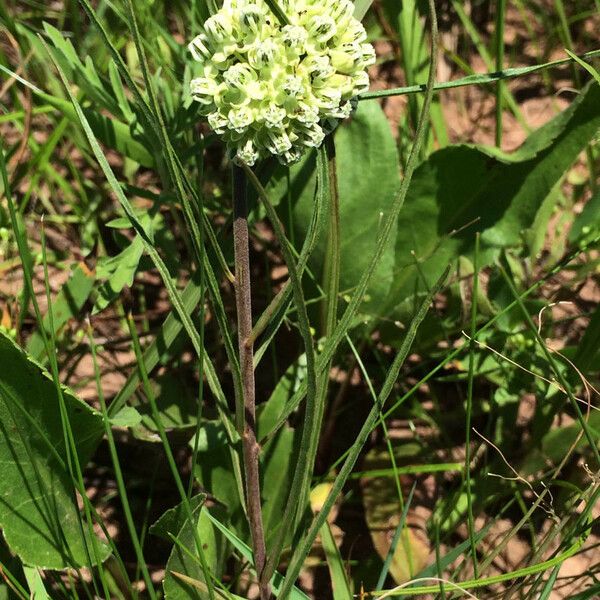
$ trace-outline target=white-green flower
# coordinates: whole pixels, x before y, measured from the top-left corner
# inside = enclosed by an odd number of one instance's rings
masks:
[[[205,22],[203,31],[188,45],[194,60],[200,63],[197,77],[192,80],[190,88],[192,98],[200,103],[200,112],[206,117],[211,128],[226,141],[236,160],[252,165],[258,160],[274,154],[284,165],[297,161],[308,148],[319,146],[337,121],[347,118],[353,110],[352,100],[369,88],[369,79],[366,69],[376,61],[373,47],[367,43],[365,28],[353,16],[353,3],[349,0],[279,0],[279,4],[290,22],[283,27],[262,0],[224,0],[222,8]]]

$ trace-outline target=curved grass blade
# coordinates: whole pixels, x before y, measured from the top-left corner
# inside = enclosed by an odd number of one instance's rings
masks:
[[[116,196],[130,221],[133,228],[140,237],[147,253],[156,267],[160,274],[170,299],[190,338],[198,355],[204,354],[206,358],[206,375],[209,386],[215,397],[230,439],[237,440],[237,434],[232,426],[228,412],[226,398],[217,377],[214,369],[204,350],[201,338],[197,330],[185,308],[180,294],[177,289],[165,263],[155,247],[151,237],[138,219],[131,204],[125,195],[97,140],[79,103],[70,90],[64,75],[59,65],[55,63],[57,69],[76,112],[94,154],[113,192]]]
[[[437,91],[473,85],[480,85],[492,83],[533,73],[538,71],[556,67],[571,63],[575,59],[567,58],[528,67],[509,68],[499,72],[472,75],[453,81],[438,83],[433,86],[433,90]],[[427,92],[428,84],[418,84],[414,85],[364,93],[358,97],[360,101],[386,97]],[[600,48],[580,55],[581,61],[600,56]]]
[[[288,590],[296,579],[317,535],[343,488],[371,431],[379,421],[383,407],[392,391],[402,366],[411,348],[418,329],[429,309],[432,300],[444,283],[448,274],[447,270],[420,307],[410,325],[400,349],[388,373],[377,401],[369,413],[354,443],[350,449],[330,492],[321,510],[314,518],[307,532],[303,537],[292,556],[288,568],[284,585],[284,590]]]

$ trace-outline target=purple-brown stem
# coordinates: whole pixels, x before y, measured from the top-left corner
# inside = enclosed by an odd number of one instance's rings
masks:
[[[255,413],[255,385],[252,331],[251,276],[250,269],[247,195],[247,180],[243,169],[233,165],[233,205],[234,219],[233,224],[235,267],[235,292],[237,312],[239,355],[242,382],[244,406],[244,429],[242,435],[247,507],[253,547],[255,567],[259,581],[266,562],[266,550],[261,508],[259,461],[260,448],[257,441]],[[271,594],[268,583],[260,586],[260,600],[269,600]]]

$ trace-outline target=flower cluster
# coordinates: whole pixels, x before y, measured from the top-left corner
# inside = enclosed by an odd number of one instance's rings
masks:
[[[201,104],[201,113],[206,116],[210,127],[226,141],[237,161],[252,165],[259,159],[274,155],[285,165],[298,160],[307,148],[320,146],[327,132],[340,120],[349,117],[354,105],[352,100],[370,87],[366,68],[375,62],[374,48],[367,42],[365,28],[353,16],[353,3],[349,0],[278,0],[290,23],[282,25],[263,0],[224,0],[223,7],[206,21],[202,32],[190,43],[189,48],[195,60],[200,63],[200,76],[191,81],[191,96]]]

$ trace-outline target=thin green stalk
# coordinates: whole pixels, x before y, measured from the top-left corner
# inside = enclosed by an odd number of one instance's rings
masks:
[[[73,436],[69,421],[66,428],[68,446],[64,447],[66,452],[72,451],[70,456],[74,456],[75,468],[73,472],[46,435],[46,433],[23,407],[19,407],[23,417],[27,419],[30,426],[34,428],[57,463],[69,476],[73,485],[82,499],[86,520],[89,527],[95,559],[100,569],[102,569],[99,551],[96,545],[97,541],[91,524],[95,522],[100,526],[113,552],[123,576],[128,581],[127,572],[116,547],[100,516],[92,505],[86,493],[82,472],[77,453],[73,454],[74,444]],[[58,366],[56,362],[56,353],[51,350],[36,297],[33,293],[32,274],[31,269],[32,261],[30,253],[18,222],[16,208],[12,199],[11,190],[6,169],[6,165],[3,151],[0,148],[0,169],[13,229],[15,234],[23,267],[26,288],[30,289],[33,300],[34,309],[46,351],[50,358],[51,365],[54,372],[58,374]],[[59,380],[57,385],[59,400],[62,395],[62,388]],[[51,309],[51,301],[48,308]]]
[[[322,324],[323,336],[328,337],[335,328],[337,321],[338,303],[341,261],[341,251],[340,212],[336,154],[333,134],[327,137],[324,143],[327,155],[328,167],[328,189],[330,197],[329,205],[330,209],[326,256],[323,273],[322,286],[325,293],[323,305]]]
[[[324,294],[323,327],[323,337],[328,338],[335,329],[337,322],[341,260],[340,212],[336,154],[333,135],[329,135],[324,142],[324,148],[327,161],[327,178],[324,182],[323,192],[327,197],[327,202],[329,209],[327,248],[325,263],[323,284]],[[315,414],[311,418],[311,425],[306,427],[310,433],[309,444],[307,452],[308,462],[303,473],[303,479],[298,498],[298,507],[295,519],[295,528],[299,525],[304,515],[304,509],[309,500],[312,477],[321,433],[329,382],[330,361],[329,365],[325,368],[320,379],[317,378],[317,387],[315,405]],[[323,149],[319,149],[319,155],[323,160]]]
[[[56,67],[80,123],[96,158],[110,185],[136,232],[140,237],[145,250],[159,272],[164,284],[170,300],[186,331],[192,342],[194,349],[198,356],[204,355],[204,373],[210,388],[215,397],[217,410],[226,433],[231,442],[230,451],[241,503],[245,506],[243,491],[243,480],[238,455],[234,448],[239,437],[236,429],[231,422],[227,401],[212,363],[206,354],[203,344],[203,339],[198,332],[187,310],[165,263],[155,247],[151,236],[147,233],[137,217],[132,206],[118,182],[100,146],[80,105],[72,93],[61,67],[55,62]]]
[[[317,191],[315,201],[315,205],[312,216],[302,248],[298,257],[297,269],[299,277],[302,277],[308,262],[318,242],[326,220],[325,215],[329,201],[326,161],[323,154],[323,150],[320,149],[317,156]],[[292,296],[291,280],[288,279],[282,288],[273,299],[256,322],[252,334],[252,340],[256,341],[268,328],[269,332],[267,338],[257,353],[257,363],[282,322],[286,313],[286,307]]]
[[[486,69],[490,71],[494,68],[497,72],[497,63],[492,57],[480,35],[477,27],[468,15],[464,7],[464,3],[457,0],[452,0],[452,5],[466,32],[471,39],[484,63]],[[513,113],[519,123],[527,133],[531,130],[526,121],[519,106],[510,90],[505,86],[501,86],[504,105],[508,107]],[[463,70],[470,74],[471,70],[469,65],[463,65]],[[457,57],[453,57],[459,65],[461,61]],[[496,7],[498,1],[496,0]],[[496,15],[498,18],[498,11]]]
[[[545,497],[550,495],[550,489],[545,485],[543,490],[537,497],[529,509],[525,510],[522,518],[507,533],[502,540],[495,544],[494,548],[487,553],[481,565],[481,571],[485,571],[504,550],[511,539],[514,538],[526,523],[530,522],[530,516],[545,502]],[[569,455],[567,453],[554,471],[552,478],[553,479],[560,473],[569,460]],[[533,560],[547,548],[543,544],[534,551]],[[559,525],[558,528],[555,527],[550,530],[558,534],[563,525]]]
[[[23,587],[16,577],[12,573],[2,561],[0,561],[0,572],[7,586],[22,600],[29,600],[31,596]]]
[[[566,560],[579,552],[583,544],[582,540],[573,544],[568,550],[557,556],[541,563],[510,572],[488,577],[464,581],[457,584],[449,581],[444,584],[453,587],[459,591],[486,587],[516,579],[527,577],[533,574],[543,572],[557,565],[561,564]],[[408,583],[388,591],[377,592],[370,593],[374,598],[416,596],[430,594],[436,594],[439,590],[439,584],[426,586],[416,586],[409,581]],[[430,580],[430,578],[424,578],[422,581]]]
[[[167,164],[179,198],[182,203],[186,223],[191,236],[199,268],[204,268],[208,277],[208,283],[211,289],[215,316],[219,325],[233,376],[236,405],[236,423],[239,433],[243,428],[243,414],[242,385],[240,367],[229,331],[228,323],[224,308],[221,301],[220,291],[206,252],[204,248],[204,229],[202,219],[197,219],[185,188],[181,172],[183,171],[170,141],[156,93],[151,79],[132,0],[127,0],[130,24],[133,34],[145,84],[150,100],[150,107],[156,121],[158,134],[167,155]],[[203,204],[201,198],[197,198],[197,209],[203,214]],[[199,375],[202,380],[203,373]]]
[[[392,466],[391,470],[398,495],[399,507],[403,514],[407,507],[404,501],[399,471],[396,459],[386,423],[380,412],[380,424],[382,428],[390,460]],[[356,362],[366,383],[374,403],[377,404],[378,399],[370,377],[357,349],[349,336],[346,336],[346,340],[354,356]],[[404,540],[403,542],[407,553],[409,573],[412,577],[413,569],[412,552],[409,544]],[[378,586],[376,589],[382,589],[389,567],[389,563],[386,569],[384,564],[385,575],[380,575]],[[390,547],[391,556],[395,552],[395,548],[398,540]],[[396,532],[398,535],[403,527],[403,519],[401,519],[399,528]],[[374,471],[370,471],[368,475],[373,477],[377,476]],[[412,492],[407,501],[409,505],[412,498]],[[396,539],[396,534],[393,538]]]
[[[485,572],[496,559],[506,548],[508,542],[516,536],[530,519],[534,512],[542,505],[546,497],[550,495],[550,490],[545,487],[521,518],[510,530],[504,537],[503,540],[495,544],[493,548],[486,554],[481,563],[480,568],[480,572]]]
[[[144,124],[148,126],[149,130],[154,132],[158,140],[162,139],[161,127],[157,120],[159,115],[155,115],[150,105],[131,76],[121,54],[111,41],[105,28],[88,0],[79,0],[82,7],[92,22],[97,27],[106,46],[110,53],[121,76],[132,93],[141,113]],[[203,214],[201,216],[207,237],[221,267],[229,280],[233,282],[233,276],[229,269],[207,215]],[[176,169],[170,167],[171,171],[178,171],[194,200],[198,204],[198,198],[172,146],[168,135],[165,144],[161,144],[161,151],[166,154],[167,164],[174,160]],[[39,90],[34,90],[43,97],[48,96]],[[184,197],[180,199],[183,206]],[[178,194],[180,189],[176,187]],[[3,70],[1,64],[0,70]]]
[[[571,33],[563,1],[561,0],[554,0],[554,5],[559,18],[560,26],[560,33],[564,46],[571,51],[574,49],[573,39]],[[576,85],[580,88],[581,82],[579,74],[575,68],[573,74]]]
[[[150,405],[151,415],[159,434],[164,449],[167,462],[189,522],[192,529],[197,552],[208,589],[209,599],[214,600],[214,588],[210,571],[195,522],[188,493],[183,484],[167,435],[146,370],[143,355],[134,321],[129,314],[127,320],[137,364],[146,397]]]
[[[488,84],[529,74],[534,73],[538,71],[561,66],[573,62],[573,58],[561,59],[528,67],[511,68],[505,69],[500,73],[488,73],[471,75],[466,77],[451,81],[438,83],[434,85],[432,89],[436,91],[461,87],[477,84],[478,85]],[[358,97],[361,101],[394,96],[421,93],[426,92],[428,88],[428,84],[416,84],[418,85],[407,86],[376,91],[366,92]],[[579,58],[586,60],[600,56],[600,48],[580,55]]]
[[[505,46],[504,42],[504,38],[506,11],[506,0],[496,0],[496,24],[495,28],[496,44],[496,72],[502,72],[504,67]],[[495,138],[496,146],[500,148],[502,143],[503,113],[504,82],[500,79],[496,85],[496,104],[495,108],[496,114],[496,125]]]
[[[433,294],[428,295],[411,322],[402,344],[391,366],[378,398],[368,415],[355,441],[349,450],[345,461],[320,511],[314,518],[308,530],[300,541],[292,555],[280,594],[281,598],[286,599],[292,588],[296,579],[320,529],[328,516],[352,471],[361,451],[371,432],[379,421],[382,408],[392,392],[402,366],[411,349],[418,329],[429,309],[433,296],[439,291],[447,276],[447,270],[433,289]]]
[[[561,37],[566,49],[572,53],[574,49],[574,45],[564,5],[563,0],[554,0],[554,4],[559,17]],[[597,187],[596,182],[596,177],[597,169],[592,149],[588,146],[586,149],[586,157],[588,166],[590,173],[590,187],[594,193]],[[577,62],[572,63],[573,78],[577,88],[581,88],[582,82],[580,73],[577,67]]]
[[[171,161],[167,161],[170,168],[171,177],[176,182],[176,188],[184,210],[184,216],[191,235],[200,275],[200,346],[204,348],[204,333],[205,311],[204,307],[205,283],[207,275],[213,298],[220,298],[220,292],[205,249],[205,230],[203,218],[198,223],[181,179],[179,169],[180,165],[171,145],[155,90],[150,77],[146,56],[142,44],[133,4],[130,0],[127,2],[130,18],[130,27],[133,32],[137,50],[140,59],[144,81],[150,97],[151,106],[159,125],[158,130]],[[240,400],[241,385],[239,368],[229,333],[227,319],[222,304],[217,301],[213,303],[215,307],[215,314],[221,330],[232,369],[236,394],[236,405],[238,409],[237,421],[238,432],[241,431]],[[204,351],[198,355],[199,364],[198,373],[200,383],[197,414],[197,429],[195,437],[191,473],[187,496],[188,502],[191,497],[199,439],[198,433],[203,401]],[[196,208],[200,215],[204,215],[203,198],[199,195],[196,199]],[[208,589],[212,595],[212,585]]]
[[[363,275],[355,293],[323,353],[322,357],[327,357],[327,347],[329,346],[329,361],[343,338],[339,338],[340,332],[344,337],[362,300],[385,247],[405,199],[427,131],[429,112],[434,92],[433,88],[437,66],[438,23],[434,0],[429,0],[429,7],[431,23],[431,58],[428,85],[418,126],[416,139],[411,149],[404,178],[397,196],[394,200],[390,214],[377,241],[377,247],[371,263]],[[428,296],[427,300],[413,320],[401,348],[391,368],[380,395],[379,400],[371,410],[321,510],[315,517],[308,531],[292,555],[280,596],[285,599],[290,592],[320,528],[326,519],[353,468],[358,456],[374,425],[379,419],[381,408],[389,396],[414,339],[418,327],[427,312],[432,297]]]
[[[398,497],[400,509],[403,513],[407,505],[404,501],[401,483],[396,459],[386,423],[380,412],[380,423],[386,444],[392,467],[392,471]],[[357,363],[366,383],[374,403],[377,404],[377,395],[367,371],[358,351],[349,336],[345,336]],[[410,544],[403,540],[403,544],[407,555],[408,563],[408,571],[411,577],[413,573],[413,566],[412,553]],[[382,589],[385,576],[382,581],[380,576],[381,587],[376,589]],[[408,502],[410,505],[410,497]]]
[[[196,416],[196,426],[194,434],[194,441],[192,451],[192,456],[190,468],[190,474],[187,491],[187,500],[190,501],[193,493],[196,469],[198,461],[198,457],[200,440],[200,431],[202,427],[202,419],[204,400],[204,383],[202,379],[199,379],[198,388],[198,398]],[[199,371],[203,369],[204,354],[199,359]],[[204,340],[204,323],[202,323],[200,334]],[[202,318],[204,315],[204,309],[202,312]]]
[[[398,40],[401,50],[402,66],[407,85],[411,85],[415,83],[415,53],[418,59],[419,50],[419,46],[414,42],[421,28],[417,26],[418,14],[416,2],[412,0],[407,2],[403,2],[401,10],[398,16],[398,23],[399,33]],[[409,97],[409,120],[412,127],[416,128],[419,118],[419,105],[418,98]]]
[[[555,276],[584,253],[597,246],[600,242],[600,234],[573,251],[560,260],[525,291],[520,296],[521,300],[528,298],[543,285]],[[458,347],[447,354],[443,360],[424,376],[393,404],[384,414],[384,418],[388,418],[423,385],[430,380],[448,364],[459,356],[469,345]],[[282,414],[278,420],[264,436],[269,438],[284,424],[301,402],[303,390],[301,388],[290,400]],[[518,301],[514,300],[506,307],[493,316],[482,328],[477,331],[477,337],[491,329],[496,322],[518,306]],[[335,469],[343,462],[350,451],[346,451],[334,464],[331,468]]]
[[[438,518],[434,516],[434,524],[433,522],[434,532],[435,556],[437,575],[439,582],[439,592],[441,600],[446,600],[446,596],[443,581],[444,570],[441,563],[440,550],[441,545],[440,540],[440,522]]]
[[[77,451],[76,444],[60,382],[56,349],[54,313],[50,288],[44,224],[42,220],[41,229],[41,242],[45,292],[48,308],[48,320],[50,332],[47,349],[52,372],[58,395],[65,448],[67,456],[67,465],[72,479],[78,481],[80,488],[84,488],[83,474]],[[97,538],[93,529],[91,513],[88,502],[83,502],[85,516],[95,561],[101,581],[102,587],[105,594],[109,594],[109,587],[104,575],[104,571]],[[86,552],[91,568],[93,564],[89,551],[79,510],[77,516]],[[95,591],[99,593],[95,577],[92,576],[92,581]],[[32,297],[34,305],[38,304],[34,294]],[[74,492],[73,500],[77,505],[77,498]],[[40,330],[44,329],[43,322],[40,322]]]
[[[60,65],[54,63],[56,67],[95,156],[111,188],[119,201],[133,228],[140,237],[145,250],[159,272],[174,308],[191,340],[197,354],[205,353],[200,336],[190,316],[186,310],[180,295],[165,263],[154,245],[152,238],[145,230],[138,218],[130,202],[124,193],[115,176],[113,171],[99,145],[87,119],[79,103],[73,95]],[[235,430],[231,426],[229,418],[226,399],[211,361],[206,356],[205,365],[205,374],[210,387],[215,395],[221,418],[230,440],[236,440]]]
[[[379,591],[382,590],[395,554],[396,549],[403,531],[407,517],[408,511],[411,505],[417,482],[415,481],[412,486],[401,514],[400,520],[395,532],[387,555],[376,585],[375,591]]]
[[[466,412],[465,435],[465,455],[464,476],[467,498],[467,523],[471,554],[475,578],[479,577],[479,568],[475,538],[475,528],[473,510],[471,473],[471,433],[475,363],[476,359],[475,350],[479,285],[479,259],[480,235],[478,231],[476,235],[473,269],[473,280],[471,304],[471,324],[469,348],[469,359]]]
[[[155,463],[153,468],[149,486],[149,490],[144,507],[144,512],[141,523],[141,528],[139,536],[140,542],[142,549],[145,545],[149,528],[149,517],[154,498],[155,487],[159,464]],[[134,580],[139,582],[141,575],[139,563],[136,567]]]
[[[144,358],[147,371],[151,372],[160,362],[162,351],[171,347],[184,327],[174,312],[170,312],[153,340],[144,352]],[[109,406],[109,413],[111,417],[118,413],[134,393],[141,380],[138,371],[134,370],[130,375],[118,394],[111,402]],[[201,273],[193,274],[191,279],[181,295],[186,312],[192,314],[196,306],[201,302],[203,289]],[[201,322],[199,333],[202,339],[204,328]]]
[[[554,567],[551,573],[539,595],[537,600],[548,600],[552,592],[555,588],[555,583],[562,565],[560,564]]]
[[[121,74],[131,88],[147,119],[161,141],[161,148],[165,152],[168,168],[179,199],[182,204],[187,225],[190,231],[198,261],[204,267],[216,319],[219,325],[230,364],[234,383],[234,395],[236,406],[236,433],[241,436],[244,425],[243,393],[240,367],[232,342],[218,284],[207,254],[204,250],[201,232],[188,197],[188,191],[194,200],[196,206],[201,208],[202,203],[195,191],[170,141],[150,76],[132,3],[128,2],[130,26],[133,32],[146,86],[151,99],[150,106],[146,101],[133,81],[122,59],[108,38],[87,0],[81,1],[89,15],[99,28]],[[229,424],[229,416],[223,396],[218,404],[220,416],[231,442],[230,451],[241,504],[245,508],[244,488],[238,454],[234,449],[235,436]],[[205,226],[206,232],[229,279],[233,280],[219,246],[202,210],[200,220]],[[213,376],[211,362],[207,361],[206,366],[208,383]]]
[[[127,491],[113,434],[100,378],[100,373],[97,358],[97,351],[93,336],[93,332],[89,324],[88,331],[88,337],[90,345],[94,370],[94,374],[106,437],[113,466],[117,487],[123,510],[127,527],[138,563],[151,600],[156,600],[157,597],[145,559],[143,554],[128,498]]]

